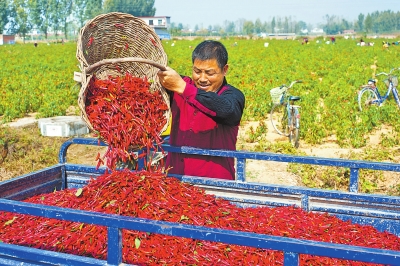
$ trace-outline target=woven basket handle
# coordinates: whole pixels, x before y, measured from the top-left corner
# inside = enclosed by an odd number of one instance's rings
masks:
[[[85,69],[86,73],[86,74],[90,74],[97,68],[103,65],[108,64],[112,64],[124,62],[139,62],[148,64],[153,66],[165,72],[166,68],[166,67],[158,63],[151,60],[137,57],[126,57],[126,58],[106,59],[104,59],[90,66]]]

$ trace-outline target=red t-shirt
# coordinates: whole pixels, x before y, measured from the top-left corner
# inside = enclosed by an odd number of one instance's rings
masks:
[[[172,121],[169,144],[175,146],[187,146],[205,149],[213,149],[236,150],[236,144],[240,120],[243,112],[245,101],[243,93],[239,90],[229,85],[225,81],[220,89],[216,92],[205,92],[196,88],[190,78],[184,76],[184,79],[187,83],[185,90],[182,95],[175,93],[172,96],[171,108],[172,114]],[[170,152],[167,157],[166,163],[167,167],[171,167],[169,173],[205,177],[227,179],[235,180],[234,158],[230,158],[214,156],[195,155],[175,153]]]

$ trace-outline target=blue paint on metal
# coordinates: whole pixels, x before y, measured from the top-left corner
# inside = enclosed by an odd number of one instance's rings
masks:
[[[355,169],[364,169],[400,172],[400,164],[380,162],[374,162],[329,158],[305,156],[296,156],[292,155],[258,152],[237,151],[221,150],[207,150],[198,148],[183,146],[181,147],[171,146],[165,143],[162,147],[165,152],[174,152],[192,154],[231,157],[235,158],[240,165],[236,167],[241,170],[245,168],[245,163],[246,159],[275,161],[280,162],[294,163],[340,167],[354,169],[353,177],[352,184],[358,184],[358,173]],[[60,149],[59,160],[60,163],[66,163],[66,151],[69,146],[73,144],[98,145],[98,140],[94,138],[73,138],[64,143]],[[244,179],[239,181],[245,180],[245,173],[244,171],[238,175],[243,174]],[[107,146],[105,143],[101,142],[100,146]]]
[[[292,265],[292,253],[306,254],[351,260],[370,262],[378,262],[384,264],[392,264],[397,265],[400,261],[400,252],[396,251],[361,247],[298,239],[274,236],[245,232],[174,223],[114,215],[49,206],[0,199],[0,210],[21,213],[25,214],[71,221],[77,222],[94,224],[108,227],[124,229],[135,230],[196,239],[201,240],[213,241],[259,248],[276,250],[285,252],[285,261]],[[0,249],[0,254],[7,255],[7,250]],[[119,265],[110,262],[109,260],[107,265]]]
[[[242,158],[238,158],[236,162],[236,180],[241,182],[245,182],[245,180],[246,160]]]
[[[284,255],[284,265],[287,266],[298,266],[299,264],[299,254],[297,253],[289,252],[285,252]]]
[[[120,228],[112,227],[108,227],[108,249],[107,262],[111,265],[118,265],[123,262],[122,261],[122,233]]]
[[[309,211],[309,196],[307,195],[302,195],[301,200],[301,205],[302,209],[306,210],[304,211]]]
[[[358,192],[358,188],[359,184],[358,183],[359,169],[357,168],[350,168],[350,179],[349,188],[349,192],[353,192],[356,193]]]
[[[0,197],[18,200],[26,198],[27,195],[32,195],[44,193],[47,193],[56,189],[58,190],[61,189],[61,170],[62,166],[58,165],[54,165],[56,166],[46,168],[41,170],[2,182],[1,181]]]
[[[107,144],[101,141],[100,141],[96,138],[73,138],[64,142],[61,147],[60,150],[58,158],[59,158],[59,163],[66,163],[66,161],[67,149],[73,144],[87,145],[98,146],[108,146]]]
[[[29,266],[34,265],[36,266],[41,265],[45,266],[54,265],[75,265],[79,266],[104,265],[109,265],[106,261],[92,258],[62,253],[56,252],[37,249],[28,247],[24,247],[15,245],[6,244],[0,241],[0,265],[5,265],[9,266],[18,265],[27,265]]]

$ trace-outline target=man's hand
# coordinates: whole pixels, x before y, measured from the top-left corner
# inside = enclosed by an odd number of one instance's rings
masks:
[[[171,91],[176,92],[180,94],[182,94],[185,89],[186,85],[186,83],[182,78],[176,71],[169,67],[165,67],[168,69],[165,71],[161,71],[161,70],[157,73],[161,84],[163,87]]]

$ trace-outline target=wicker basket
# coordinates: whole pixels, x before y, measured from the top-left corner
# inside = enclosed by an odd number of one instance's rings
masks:
[[[384,79],[383,81],[386,87],[389,88],[390,84],[390,83],[389,79]]]
[[[282,87],[277,87],[270,90],[270,93],[273,104],[280,104],[283,96],[286,91],[287,91],[287,87],[281,86]]]
[[[398,85],[398,77],[396,76],[393,76],[389,77],[390,78],[384,80],[384,82],[387,88],[389,88],[390,84],[390,80],[392,82],[393,86],[393,87],[397,87]]]
[[[392,82],[394,87],[397,87],[398,85],[398,77],[396,76],[392,76]]]
[[[152,82],[150,86],[151,91],[159,90],[169,108],[169,99],[168,95],[158,79],[157,73],[159,69],[166,70],[167,58],[160,40],[158,36],[151,27],[142,20],[129,14],[115,12],[100,15],[89,21],[85,25],[79,32],[76,56],[80,64],[79,66],[81,71],[80,76],[81,88],[79,93],[78,102],[82,117],[90,129],[94,130],[87,116],[85,111],[87,88],[90,80],[94,75],[99,79],[107,79],[111,76],[122,76],[128,73],[136,77],[146,77]],[[165,114],[167,122],[160,134],[165,131],[168,126],[170,118],[170,107]]]

